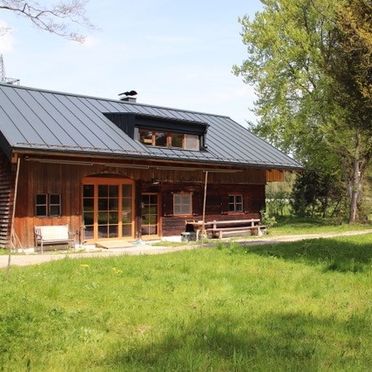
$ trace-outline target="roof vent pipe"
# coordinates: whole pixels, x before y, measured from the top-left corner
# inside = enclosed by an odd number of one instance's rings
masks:
[[[119,99],[122,101],[133,103],[137,102],[136,101],[136,98],[137,92],[133,90],[125,92],[119,94]]]

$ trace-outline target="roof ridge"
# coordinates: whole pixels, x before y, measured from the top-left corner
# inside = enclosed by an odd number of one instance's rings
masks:
[[[49,93],[82,98],[87,98],[100,100],[122,104],[127,106],[132,105],[142,106],[160,109],[171,110],[188,113],[204,115],[210,116],[227,118],[231,119],[228,115],[215,114],[191,110],[177,108],[164,106],[155,105],[136,102],[130,102],[130,103],[117,99],[113,99],[102,97],[93,96],[84,94],[73,93],[69,92],[57,91],[41,88],[30,87],[21,85],[14,85],[0,82],[0,86],[9,87],[19,89],[30,90],[34,91],[39,92]]]

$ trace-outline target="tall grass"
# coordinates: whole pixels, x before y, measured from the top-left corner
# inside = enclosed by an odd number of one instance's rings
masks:
[[[66,260],[28,268],[12,268],[10,276],[0,273],[2,284],[0,294],[0,369],[12,371],[24,370],[47,371],[84,370],[157,371],[312,370],[368,370],[371,365],[371,271],[372,235],[355,238],[309,241],[261,247],[240,247],[234,244],[221,245],[216,249],[205,249],[158,256],[124,257],[102,259]]]

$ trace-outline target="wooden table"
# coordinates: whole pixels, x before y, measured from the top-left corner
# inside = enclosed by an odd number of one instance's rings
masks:
[[[188,226],[192,226],[192,230],[196,233],[196,240],[199,240],[200,234],[202,233],[206,226],[212,226],[213,224],[213,222],[204,222],[201,220],[197,221],[185,221],[185,230],[188,231],[187,225]]]
[[[199,238],[202,232],[207,229],[212,230],[217,230],[219,226],[220,227],[225,225],[226,226],[240,224],[244,224],[248,225],[252,228],[259,224],[261,219],[232,220],[234,219],[230,220],[223,220],[219,221],[215,220],[213,221],[203,222],[202,220],[196,221],[185,221],[185,230],[188,231],[188,226],[191,226],[193,231],[196,233],[196,240],[199,240]]]

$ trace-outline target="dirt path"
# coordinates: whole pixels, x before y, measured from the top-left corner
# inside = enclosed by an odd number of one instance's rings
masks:
[[[45,263],[66,258],[75,259],[93,257],[106,257],[126,255],[146,255],[161,254],[178,251],[195,249],[202,247],[199,245],[188,245],[172,247],[151,246],[150,245],[145,244],[127,248],[119,248],[96,252],[74,253],[60,253],[46,254],[12,255],[11,260],[11,266],[25,266]],[[328,233],[310,234],[296,235],[270,236],[259,238],[239,239],[233,240],[241,244],[248,245],[255,245],[276,244],[284,242],[294,242],[308,239],[329,238],[345,236],[354,236],[359,235],[372,234],[372,230],[353,231],[340,233]],[[0,258],[0,268],[7,268],[8,256],[3,254]],[[209,247],[214,245],[216,243],[204,245]],[[229,239],[223,239],[223,241],[229,241]]]

